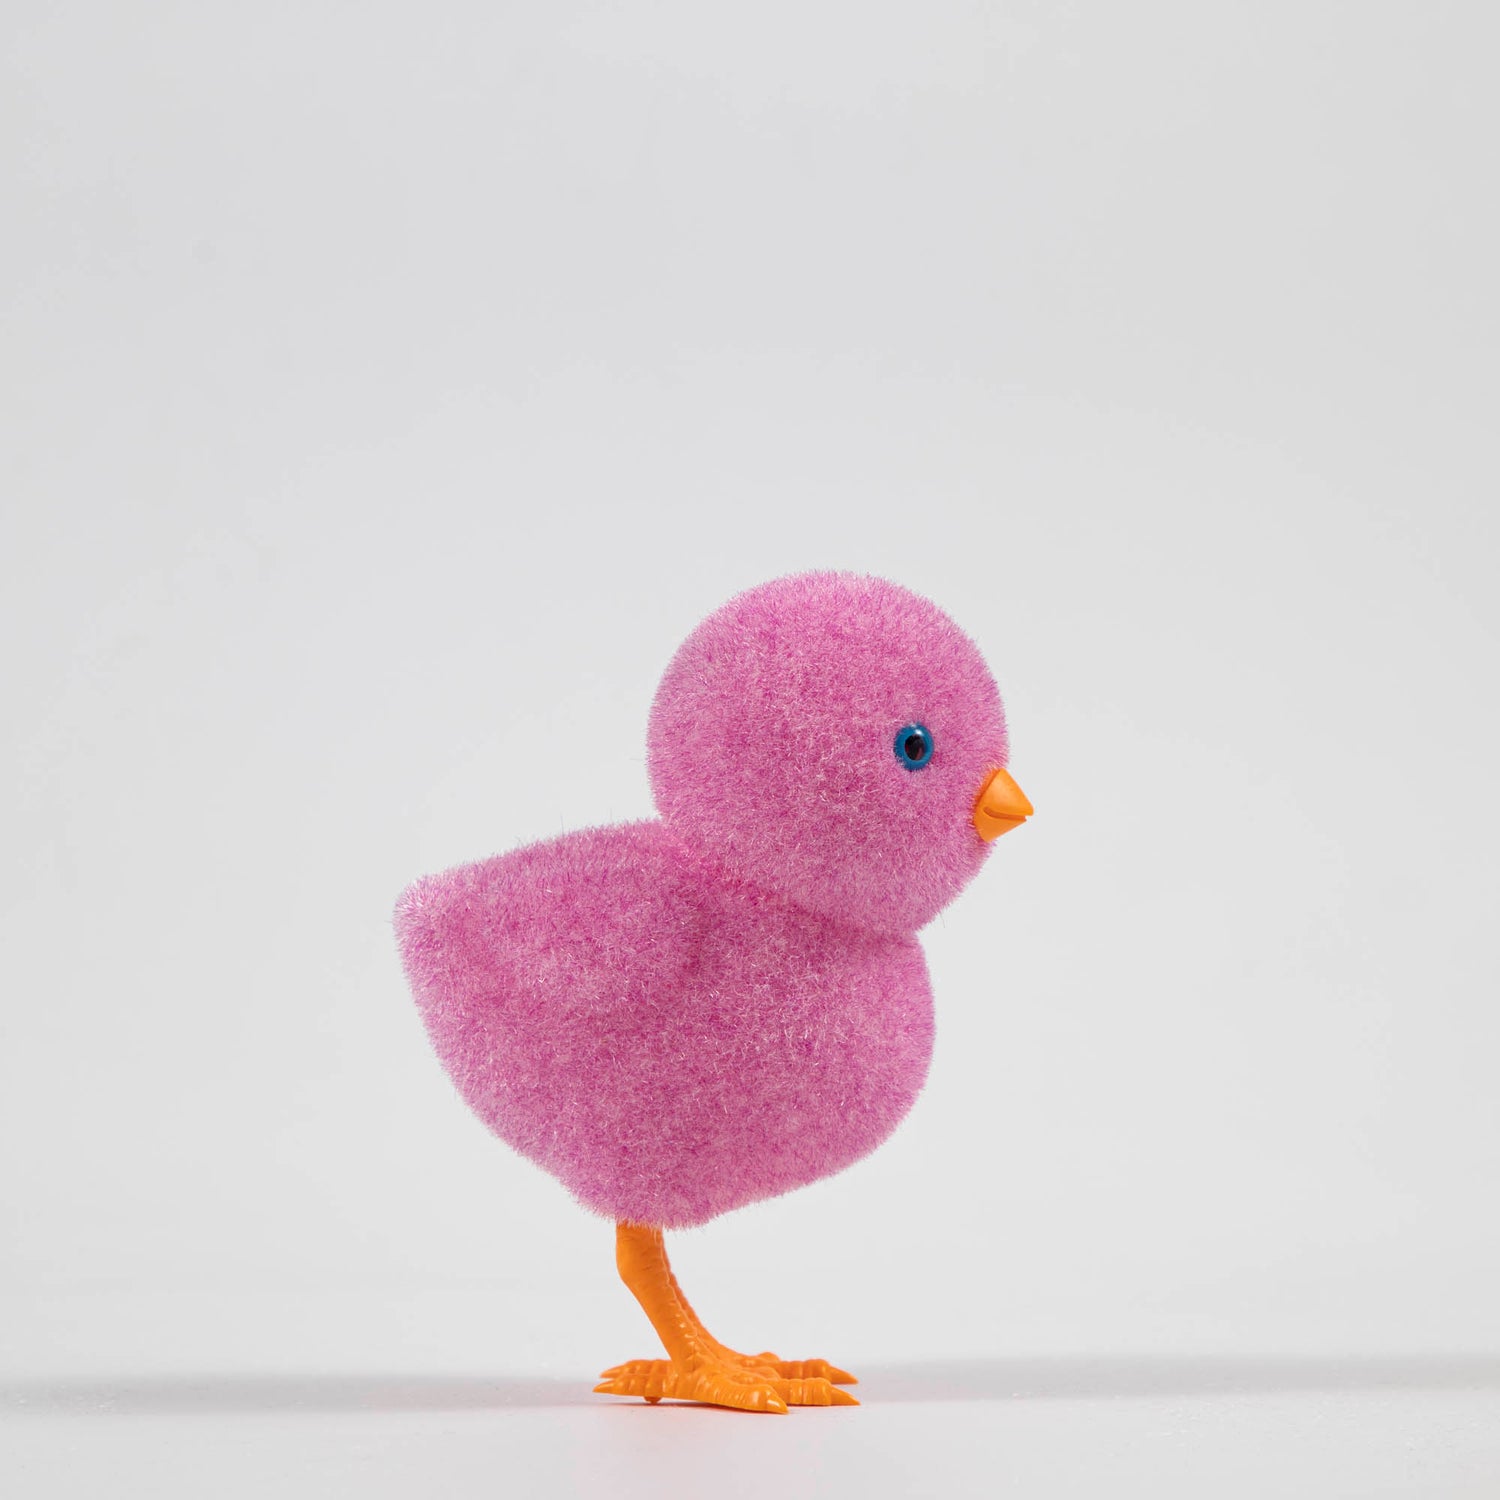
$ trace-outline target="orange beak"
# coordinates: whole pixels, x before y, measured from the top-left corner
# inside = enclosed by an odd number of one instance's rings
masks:
[[[973,823],[981,838],[988,843],[1024,822],[1033,813],[1034,808],[1010,773],[1002,768],[993,771],[983,784],[974,807]]]

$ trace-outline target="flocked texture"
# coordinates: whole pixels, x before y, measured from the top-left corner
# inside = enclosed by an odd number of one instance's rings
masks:
[[[673,831],[731,875],[783,894],[814,911],[888,931],[910,932],[925,924],[971,880],[989,851],[969,822],[984,773],[1007,760],[1006,730],[998,691],[973,641],[929,601],[888,581],[850,574],[812,573],[781,579],[741,594],[710,616],[680,648],[657,691],[648,732],[648,767],[658,808]],[[932,759],[918,772],[903,767],[894,754],[895,732],[912,722],[925,725],[933,735]]]
[[[658,822],[582,832],[419,882],[403,901],[398,922],[407,964],[435,1047],[466,1101],[495,1133],[564,1182],[584,1205],[616,1219],[673,1227],[692,1224],[827,1175],[866,1154],[892,1131],[920,1088],[931,1050],[932,1010],[920,948],[915,942],[862,932],[703,877]]]
[[[1005,760],[1004,725],[997,691],[974,646],[933,605],[888,582],[837,573],[782,579],[735,598],[695,632],[668,668],[651,714],[650,770],[663,820],[579,832],[418,881],[399,902],[396,927],[408,974],[435,1048],[466,1101],[496,1134],[559,1178],[585,1206],[616,1219],[676,1228],[832,1174],[875,1148],[907,1112],[928,1069],[933,1008],[916,931],[974,874],[987,852],[969,817],[986,769]],[[896,729],[916,721],[933,731],[933,757],[920,771],[905,770],[892,751]]]

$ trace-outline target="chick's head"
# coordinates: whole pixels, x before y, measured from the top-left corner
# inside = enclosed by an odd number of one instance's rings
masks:
[[[1008,751],[1004,712],[997,687],[975,644],[936,605],[897,584],[863,575],[821,572],[778,579],[733,598],[701,624],[680,648],[663,677],[649,719],[648,768],[658,809],[678,840],[724,874],[829,918],[889,933],[911,933],[933,918],[980,869],[996,830],[1018,823],[1031,808],[1013,799],[989,822],[976,810],[1003,780]]]

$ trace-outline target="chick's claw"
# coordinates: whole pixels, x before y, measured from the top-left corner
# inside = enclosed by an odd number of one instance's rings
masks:
[[[788,1406],[859,1406],[858,1400],[846,1391],[823,1377],[778,1379],[771,1383]]]

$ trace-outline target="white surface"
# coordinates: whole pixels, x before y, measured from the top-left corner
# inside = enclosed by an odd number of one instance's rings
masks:
[[[930,1463],[959,1491],[1005,1473],[1025,1492],[1463,1494],[1500,1481],[1492,1358],[1500,1351],[1500,963],[1493,937],[1500,807],[1497,618],[1496,15],[1490,7],[1310,4],[585,6],[41,5],[7,7],[0,95],[0,405],[3,943],[7,966],[0,1065],[0,1374],[34,1414],[6,1418],[0,1455],[41,1496],[191,1479],[211,1457],[245,1493],[419,1486],[429,1464],[460,1494],[523,1462],[691,1493],[702,1475],[816,1468],[823,1490],[883,1491]],[[898,1137],[850,1174],[682,1239],[683,1282],[725,1336],[863,1364],[920,1393],[934,1364],[969,1371],[941,1401],[894,1400],[760,1428],[704,1413],[489,1407],[491,1382],[577,1381],[650,1343],[611,1269],[608,1233],[469,1120],[428,1056],[394,959],[387,913],[412,876],[566,828],[647,813],[641,736],[654,680],[685,630],[735,588],[804,566],[864,567],[930,592],[980,640],[1008,697],[1018,776],[1040,813],[926,937],[940,1008],[932,1082]],[[117,1393],[108,1419],[46,1393],[102,1380]],[[1009,1370],[1044,1386],[1061,1359],[1062,1391],[995,1400]],[[1300,1358],[1337,1366],[1309,1386],[1264,1375]],[[1068,1386],[1095,1359],[1123,1360],[1104,1390]]]
[[[14,1470],[26,1493],[52,1493],[70,1481],[77,1493],[156,1496],[599,1494],[623,1497],[845,1493],[871,1496],[1140,1494],[1246,1500],[1421,1495],[1492,1500],[1500,1458],[1500,1365],[1300,1365],[1272,1362],[995,1362],[872,1370],[867,1406],[762,1419],[701,1408],[631,1404],[598,1412],[566,1381],[371,1376],[136,1382],[26,1392],[33,1415],[0,1429],[16,1445]]]

